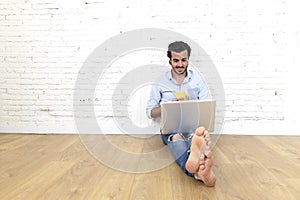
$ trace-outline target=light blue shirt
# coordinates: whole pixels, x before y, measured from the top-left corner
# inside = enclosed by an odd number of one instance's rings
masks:
[[[156,107],[159,107],[161,102],[172,101],[175,97],[176,92],[182,91],[188,94],[187,99],[192,100],[201,100],[209,98],[209,91],[207,86],[202,77],[197,73],[191,70],[187,70],[187,75],[184,80],[182,84],[178,84],[174,78],[173,78],[170,70],[160,77],[157,80],[152,87],[149,100],[148,101],[146,111],[147,116],[151,119],[151,110]]]

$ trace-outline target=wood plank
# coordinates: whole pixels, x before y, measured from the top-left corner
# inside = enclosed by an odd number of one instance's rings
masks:
[[[300,136],[253,136],[221,135],[216,145],[213,149],[215,164],[213,168],[217,178],[216,186],[212,188],[207,187],[202,183],[184,174],[177,164],[173,162],[157,170],[141,173],[129,173],[113,169],[118,164],[141,165],[141,161],[151,163],[151,156],[146,160],[136,160],[132,162],[123,158],[121,154],[114,155],[115,151],[104,150],[112,145],[123,151],[135,154],[154,152],[164,148],[159,135],[142,138],[125,135],[107,135],[108,145],[103,148],[99,136],[91,136],[88,140],[89,144],[84,144],[78,135],[36,135],[14,134],[0,134],[0,189],[1,199],[175,199],[282,199],[297,199],[300,195],[300,160],[299,156],[300,148]],[[91,153],[90,148],[97,153],[107,153],[107,158],[113,159],[112,166],[108,166]],[[157,159],[163,161],[164,157]]]
[[[127,199],[171,199],[172,195],[170,179],[169,171],[163,169],[154,172],[142,174],[136,174],[134,180],[130,194],[129,198]]]

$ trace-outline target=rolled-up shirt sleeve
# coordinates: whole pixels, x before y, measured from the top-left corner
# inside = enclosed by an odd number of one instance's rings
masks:
[[[148,100],[146,109],[146,113],[148,117],[148,118],[152,119],[151,112],[152,109],[156,107],[159,107],[160,106],[161,98],[161,94],[160,87],[156,84],[154,84],[151,89],[150,96],[149,100]]]

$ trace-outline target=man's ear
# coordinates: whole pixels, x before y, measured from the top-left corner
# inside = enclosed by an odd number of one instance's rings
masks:
[[[169,64],[171,65],[171,60],[169,60]]]

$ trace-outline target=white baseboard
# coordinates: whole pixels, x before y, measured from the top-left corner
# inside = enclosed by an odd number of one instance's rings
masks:
[[[300,130],[296,129],[295,125],[289,125],[283,122],[281,123],[275,122],[277,123],[255,122],[240,122],[236,122],[224,123],[224,125],[221,132],[214,134],[222,134],[245,135],[300,135]],[[68,124],[70,125],[58,126],[29,126],[23,127],[17,126],[0,126],[0,133],[19,133],[42,134],[79,134],[79,132],[74,124]],[[125,134],[112,122],[108,121],[102,124],[101,130],[97,130],[89,129],[87,134],[99,134],[103,133],[108,134]],[[159,130],[157,133],[159,134]]]

